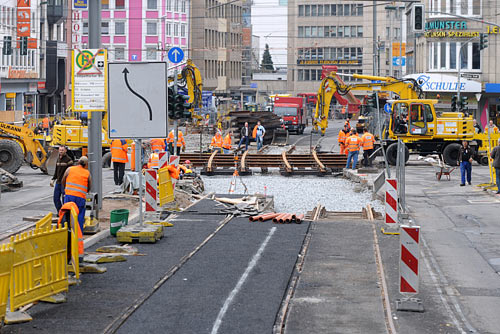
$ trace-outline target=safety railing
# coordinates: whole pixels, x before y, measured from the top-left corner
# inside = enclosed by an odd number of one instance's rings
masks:
[[[174,201],[174,193],[172,179],[169,172],[168,168],[165,167],[158,170],[159,193],[159,197],[160,207],[166,204]]]
[[[13,248],[11,243],[9,243],[0,245],[0,323],[5,316],[6,312],[9,291],[9,286],[12,268],[13,258]]]

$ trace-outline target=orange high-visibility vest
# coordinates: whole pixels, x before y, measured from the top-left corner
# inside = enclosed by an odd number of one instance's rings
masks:
[[[222,146],[225,149],[231,149],[232,147],[232,142],[230,134],[227,134],[224,138]]]
[[[165,149],[165,144],[164,140],[159,138],[156,138],[151,140],[151,148],[153,152],[158,151],[164,151]]]
[[[45,118],[44,117],[42,121],[43,127],[44,129],[48,129],[49,127],[49,119],[50,118],[46,117]]]
[[[62,221],[66,212],[71,212],[73,209],[78,217],[79,211],[78,206],[73,202],[66,202],[61,208],[59,212],[58,227],[62,226]],[[70,226],[71,229],[76,229],[78,238],[78,249],[79,255],[83,255],[84,253],[84,244],[83,235],[79,224],[77,220],[74,225],[75,226]],[[68,248],[68,254],[71,252]]]
[[[211,146],[216,147],[222,147],[222,145],[223,139],[221,134],[217,132],[213,137],[211,142]]]
[[[255,125],[255,126],[252,132],[252,137],[255,138],[256,138],[257,134],[258,125]]]
[[[167,167],[166,167],[168,170],[171,178],[178,179],[179,177],[179,170],[173,165],[167,165]]]
[[[370,150],[374,148],[374,144],[375,140],[373,135],[371,133],[367,132],[365,132],[361,138],[362,138],[362,144],[363,150]]]
[[[88,181],[90,174],[88,170],[83,167],[79,165],[80,166],[74,166],[70,167],[66,180],[65,194],[78,197],[85,199],[88,191]]]
[[[115,139],[112,142],[111,147],[112,161],[115,162],[126,163],[128,162],[127,149],[128,145],[127,145],[125,140]]]
[[[159,154],[157,153],[152,153],[148,163],[148,168],[158,168],[159,166]]]
[[[346,144],[348,152],[359,151],[361,142],[361,138],[357,135],[352,135],[346,139]]]
[[[135,142],[136,141],[132,142],[131,147],[131,170],[134,171],[135,171]]]
[[[182,147],[186,145],[183,135],[182,131],[178,131],[178,134],[177,147]]]
[[[346,136],[345,132],[341,129],[339,132],[338,137],[338,143],[341,144],[345,144]]]

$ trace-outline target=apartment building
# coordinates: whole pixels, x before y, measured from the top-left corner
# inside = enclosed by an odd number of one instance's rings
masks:
[[[469,108],[481,124],[485,125],[488,114],[498,125],[500,120],[500,66],[497,61],[497,56],[500,52],[499,36],[500,32],[499,23],[500,2],[494,0],[428,0],[423,2],[426,7],[426,15],[425,32],[419,34],[411,33],[413,21],[408,23],[409,38],[406,53],[412,77],[418,80],[427,96],[434,98],[439,94],[441,104],[445,104],[449,107],[452,95],[455,95],[459,86],[462,96],[468,96]],[[488,47],[483,50],[480,49],[480,34],[486,34],[488,39]],[[460,85],[457,79],[460,71]]]
[[[289,93],[296,94],[308,92],[314,92],[318,90],[321,78],[321,65],[333,65],[338,67],[338,74],[374,74],[374,62],[376,60],[375,73],[385,75],[390,67],[390,54],[384,51],[388,46],[384,39],[385,28],[389,23],[386,10],[383,6],[377,6],[377,47],[374,53],[373,32],[373,6],[366,6],[366,3],[344,1],[298,0],[288,0],[288,87]],[[347,82],[354,82],[353,78],[346,76],[342,78]],[[353,92],[357,95],[364,95],[364,92]]]
[[[242,2],[236,2],[225,0],[192,0],[191,32],[191,57],[196,65],[200,68],[204,83],[204,90],[213,91],[220,96],[235,97],[239,98],[243,71],[242,67],[243,33],[243,13]]]

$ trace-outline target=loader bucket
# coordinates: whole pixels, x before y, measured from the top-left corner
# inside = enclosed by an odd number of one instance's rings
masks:
[[[41,170],[45,173],[46,173],[50,175],[54,175],[56,167],[56,165],[58,157],[58,150],[52,149],[50,149],[48,154],[48,158],[46,160],[42,165]]]
[[[274,130],[273,134],[272,145],[279,145],[279,146],[288,144],[288,132],[286,129],[278,128]]]

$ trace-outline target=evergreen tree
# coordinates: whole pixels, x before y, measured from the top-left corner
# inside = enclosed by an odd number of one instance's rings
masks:
[[[274,71],[274,68],[272,59],[271,55],[269,51],[269,45],[267,44],[265,44],[265,48],[261,64],[261,69],[264,70]]]

